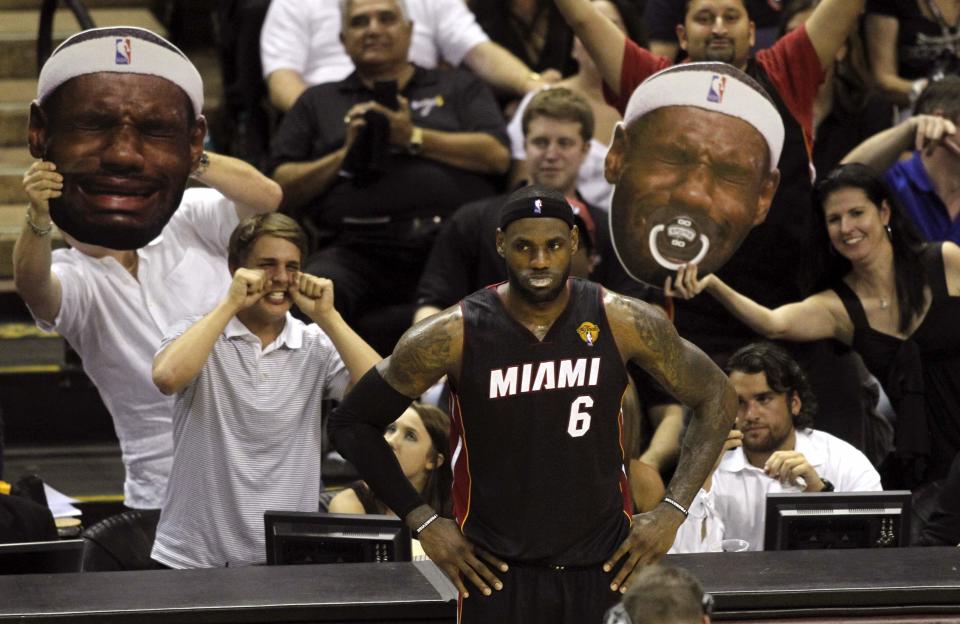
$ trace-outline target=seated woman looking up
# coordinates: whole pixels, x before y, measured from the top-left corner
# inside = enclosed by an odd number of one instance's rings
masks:
[[[387,427],[384,436],[396,455],[406,477],[429,505],[445,516],[450,516],[452,474],[447,455],[451,419],[440,408],[415,402],[395,421]],[[335,496],[330,502],[329,513],[357,513],[394,515],[372,492],[364,481],[356,481]]]
[[[834,260],[825,282],[829,287],[797,303],[788,304],[771,310],[735,291],[714,275],[698,278],[696,265],[680,268],[674,281],[668,277],[664,286],[667,295],[691,298],[705,289],[744,323],[767,338],[800,341],[834,338],[858,351],[871,373],[882,383],[897,412],[896,452],[881,469],[885,488],[911,488],[943,477],[960,448],[960,330],[955,322],[960,314],[960,247],[951,242],[924,244],[910,221],[905,217],[898,200],[879,175],[862,164],[841,165],[816,186],[817,215],[824,218]]]

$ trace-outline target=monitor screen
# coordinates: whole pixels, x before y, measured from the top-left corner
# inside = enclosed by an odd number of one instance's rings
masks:
[[[267,511],[264,515],[267,563],[273,565],[333,563],[386,562],[411,561],[411,540],[409,528],[398,518],[389,516],[358,514],[336,514],[320,512],[299,512]]]
[[[82,571],[83,539],[63,540],[0,544],[0,574],[65,573]]]
[[[765,550],[783,550],[863,548],[873,548],[907,546],[909,539],[910,505],[911,495],[910,491],[882,491],[878,492],[834,492],[769,494],[766,499]]]

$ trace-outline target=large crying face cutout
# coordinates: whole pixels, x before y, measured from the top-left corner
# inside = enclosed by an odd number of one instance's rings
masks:
[[[610,216],[611,238],[620,263],[634,279],[657,285],[683,265],[697,263],[701,276],[717,271],[732,256],[753,226],[763,221],[776,187],[776,175],[768,174],[768,147],[761,134],[748,123],[724,114],[690,106],[672,106],[657,109],[636,120],[626,129],[618,128],[607,159],[607,177],[615,186]]]
[[[178,207],[189,175],[201,152],[205,128],[202,118],[191,124],[192,108],[185,93],[171,82],[155,76],[103,72],[75,77],[62,85],[46,102],[42,111],[34,107],[31,112],[30,144],[33,155],[53,162],[64,179],[62,197],[50,201],[52,220],[64,231],[80,242],[115,249],[136,249],[144,246],[159,235]]]

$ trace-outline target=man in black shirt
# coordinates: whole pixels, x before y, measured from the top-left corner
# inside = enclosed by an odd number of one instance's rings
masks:
[[[316,235],[318,248],[305,264],[305,270],[334,280],[339,310],[351,325],[363,311],[412,302],[412,295],[439,223],[464,202],[496,193],[495,176],[505,173],[510,163],[503,118],[490,91],[476,78],[467,72],[426,70],[407,62],[412,26],[395,0],[353,0],[345,11],[341,39],[357,70],[343,81],[318,85],[306,90],[285,118],[271,146],[272,176],[284,189],[284,211],[298,215]]]
[[[484,596],[460,602],[461,622],[597,622],[627,586],[635,569],[664,555],[733,423],[737,398],[723,374],[700,350],[678,337],[670,322],[644,302],[607,291],[592,282],[568,278],[579,237],[572,210],[563,194],[535,185],[512,193],[501,210],[496,248],[507,264],[508,283],[481,290],[407,331],[391,355],[363,378],[330,418],[329,433],[340,452],[353,463],[378,496],[414,530],[428,556],[451,578],[465,600],[470,595],[464,578]],[[642,367],[694,412],[675,475],[661,503],[649,513],[629,516],[621,441],[620,404],[627,381],[625,366],[629,360]],[[438,517],[407,481],[382,435],[383,428],[444,374],[450,379],[456,438],[451,444],[456,522]]]

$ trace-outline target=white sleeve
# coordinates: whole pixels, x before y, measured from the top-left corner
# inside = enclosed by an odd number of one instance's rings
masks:
[[[467,6],[465,0],[424,0],[424,18],[428,19],[441,57],[454,66],[460,65],[467,53],[475,46],[490,39],[477,22],[475,16]]]
[[[179,207],[169,225],[176,228],[189,228],[189,233],[216,254],[226,256],[230,236],[239,223],[236,205],[217,190],[209,188],[190,188],[185,191]]]
[[[190,327],[204,317],[194,315],[179,321],[169,327],[165,333],[157,350],[153,356],[156,357],[173,342],[188,330]]]
[[[718,552],[722,550],[722,541],[724,533],[724,525],[714,506],[714,493],[700,489],[690,507],[689,514],[678,530],[673,544],[667,554],[681,554],[711,552]]]
[[[836,471],[835,490],[843,492],[856,492],[879,491],[883,490],[879,473],[864,454],[848,443],[838,439],[833,442],[842,448],[832,449],[831,456],[831,468]]]
[[[306,61],[311,42],[309,27],[310,21],[306,15],[309,11],[308,5],[312,2],[330,2],[334,0],[311,0],[307,2],[300,2],[296,0],[272,0],[263,23],[260,39],[260,52],[264,79],[277,69],[291,69],[302,75],[305,73]]]
[[[338,351],[329,337],[315,325],[311,325],[317,329],[322,355],[325,360],[326,365],[324,369],[324,397],[338,400],[342,400],[346,393],[347,388],[351,380],[349,373]]]
[[[84,275],[84,271],[71,260],[69,254],[78,253],[62,249],[53,251],[51,269],[60,282],[61,288],[60,308],[56,317],[51,324],[35,317],[37,326],[43,331],[52,332],[56,331],[69,340],[76,351],[82,351],[82,334],[79,330],[86,324],[87,314],[92,308],[93,295],[92,290],[92,281]]]

